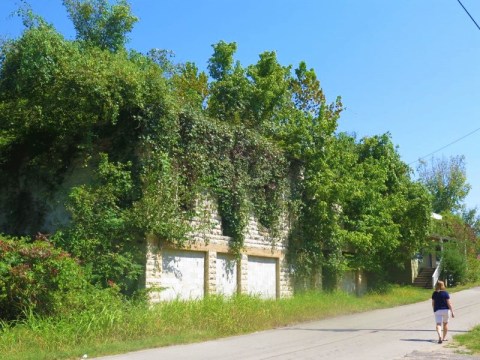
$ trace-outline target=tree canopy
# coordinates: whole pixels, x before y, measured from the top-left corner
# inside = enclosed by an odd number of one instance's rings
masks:
[[[99,47],[114,52],[123,49],[127,41],[126,34],[131,31],[138,18],[132,15],[129,3],[125,0],[119,0],[116,4],[110,5],[109,0],[63,0],[63,3],[76,30],[78,39],[83,41],[90,45]]]
[[[0,205],[5,216],[0,218],[0,231],[15,235],[30,235],[51,230],[54,243],[80,259],[91,275],[91,281],[105,286],[114,281],[126,293],[133,289],[143,266],[141,252],[145,237],[151,234],[166,242],[181,243],[187,240],[194,199],[206,191],[217,198],[226,234],[233,237],[233,251],[241,251],[247,219],[252,213],[275,234],[282,214],[290,214],[290,260],[298,275],[308,276],[323,266],[338,275],[343,269],[363,269],[383,274],[386,264],[400,267],[421,245],[429,226],[430,201],[425,187],[411,179],[409,167],[402,161],[388,134],[362,138],[335,132],[343,107],[340,97],[328,104],[315,71],[302,62],[296,67],[279,64],[275,51],[260,53],[257,63],[244,67],[235,57],[237,44],[221,41],[213,45],[213,53],[208,62],[208,75],[193,63],[175,64],[161,50],[144,54],[125,50],[126,36],[136,21],[126,0],[110,6],[107,0],[64,0],[65,5],[77,31],[77,41],[68,41],[51,26],[40,21],[28,27],[19,38],[4,43],[0,51],[0,178],[2,182]],[[70,219],[51,228],[46,225],[51,208],[46,205],[57,200],[58,190],[66,186],[69,193],[62,198]],[[72,180],[68,177],[80,169],[86,177]]]
[[[467,182],[465,166],[465,156],[455,156],[448,159],[444,158],[437,159],[433,157],[429,163],[422,161],[418,167],[419,177],[422,182],[427,188],[433,196],[432,206],[434,211],[438,213],[447,212],[457,212],[462,210],[463,202],[468,194],[471,187]]]

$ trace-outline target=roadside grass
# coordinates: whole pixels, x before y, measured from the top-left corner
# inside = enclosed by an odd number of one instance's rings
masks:
[[[467,333],[453,336],[455,343],[453,346],[459,345],[467,349],[469,353],[474,354],[480,354],[480,325],[475,327]],[[480,282],[476,282],[476,283],[461,285],[455,287],[448,290],[450,292],[455,292],[463,290],[477,286],[480,286]]]
[[[50,318],[39,318],[30,314],[25,321],[14,324],[0,323],[0,353],[2,359],[16,360],[43,359],[80,359],[84,353],[90,357],[169,345],[202,341],[222,337],[243,334],[297,323],[370,310],[391,307],[428,300],[432,290],[407,287],[392,286],[384,293],[372,293],[359,297],[341,292],[328,293],[310,292],[300,294],[288,299],[268,300],[245,296],[237,296],[230,298],[212,296],[196,301],[175,301],[162,303],[151,306],[137,302],[120,302],[108,303],[77,313],[67,313],[60,317]]]
[[[454,338],[455,342],[462,346],[466,348],[472,353],[480,353],[480,326],[477,326],[469,332],[465,334],[459,335],[455,335]]]

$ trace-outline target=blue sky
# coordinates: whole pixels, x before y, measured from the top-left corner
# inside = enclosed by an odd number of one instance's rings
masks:
[[[142,52],[155,48],[173,50],[177,62],[193,61],[203,70],[212,52],[211,45],[221,40],[237,42],[238,50],[236,58],[245,66],[256,62],[261,52],[275,50],[282,65],[296,65],[303,60],[316,71],[328,99],[332,101],[340,95],[346,108],[339,122],[339,130],[354,133],[359,137],[389,132],[404,161],[416,169],[415,161],[469,134],[474,133],[434,154],[435,157],[466,156],[468,182],[473,186],[466,202],[468,207],[480,207],[480,129],[480,106],[480,32],[456,0],[406,0],[398,1],[376,0],[236,0],[171,1],[151,0],[130,0],[134,14],[140,18],[131,34],[128,46]],[[74,31],[60,0],[28,0],[35,12],[41,15],[69,39],[74,39]],[[0,36],[14,38],[22,32],[21,19],[10,15],[19,5],[19,0],[0,0]],[[475,20],[480,24],[480,0],[461,0]]]

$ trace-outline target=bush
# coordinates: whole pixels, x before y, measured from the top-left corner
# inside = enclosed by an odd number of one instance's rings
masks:
[[[143,267],[143,255],[137,241],[143,240],[131,218],[130,206],[132,201],[133,184],[132,175],[130,170],[131,164],[116,163],[110,162],[107,155],[102,153],[99,158],[97,166],[91,184],[82,185],[72,188],[66,206],[72,221],[63,229],[55,233],[52,237],[53,243],[66,250],[81,261],[83,266],[91,271],[91,283],[105,288],[114,284],[118,285],[123,292],[130,294],[138,287],[137,282],[142,273]]]
[[[442,258],[442,272],[443,276],[447,279],[449,286],[454,286],[459,284],[466,283],[467,279],[467,268],[465,260],[465,255],[459,247],[462,244],[452,243],[444,244],[444,250]]]
[[[472,283],[477,283],[480,279],[480,261],[477,257],[475,252],[474,254],[469,254],[469,256],[467,256],[467,282]]]
[[[84,288],[87,284],[81,266],[67,253],[54,247],[45,237],[39,236],[32,242],[25,238],[10,238],[0,234],[0,320],[16,320],[22,318],[28,313],[32,313],[40,315],[51,315],[68,306],[69,299],[73,298],[72,293]]]

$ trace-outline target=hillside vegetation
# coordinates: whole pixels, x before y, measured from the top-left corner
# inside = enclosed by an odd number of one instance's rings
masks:
[[[326,276],[325,287],[334,289],[342,272],[349,269],[369,271],[371,285],[385,285],[426,243],[432,207],[432,193],[422,182],[413,180],[411,168],[402,161],[389,133],[359,139],[336,129],[343,107],[340,97],[331,102],[326,99],[315,71],[302,62],[296,65],[281,65],[274,51],[261,52],[256,63],[245,66],[235,59],[237,43],[216,42],[205,72],[192,63],[175,63],[167,51],[155,49],[145,54],[126,48],[127,37],[137,20],[126,1],[111,4],[105,0],[63,0],[77,33],[76,40],[68,40],[51,25],[24,7],[20,12],[26,26],[20,37],[2,42],[0,52],[0,233],[0,318],[11,323],[32,316],[58,316],[83,307],[91,300],[146,298],[141,290],[146,236],[152,236],[168,244],[179,245],[187,243],[198,194],[208,193],[217,199],[225,233],[233,238],[232,251],[237,254],[243,246],[244,229],[251,213],[275,235],[282,215],[287,214],[290,222],[289,261],[297,279],[307,282],[321,268]],[[469,254],[474,257],[477,236],[473,233]],[[60,214],[61,221],[53,221],[53,214]]]

